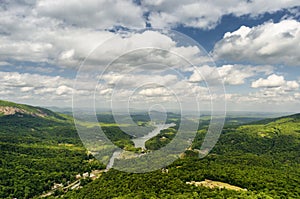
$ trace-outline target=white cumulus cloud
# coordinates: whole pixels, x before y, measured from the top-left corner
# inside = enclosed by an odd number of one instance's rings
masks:
[[[295,0],[284,1],[280,0],[273,0],[272,3],[263,0],[247,1],[234,0],[216,1],[194,0],[187,0],[183,1],[179,0],[142,0],[142,4],[149,12],[149,21],[153,27],[174,27],[180,25],[191,27],[207,29],[214,28],[219,22],[222,16],[230,14],[237,16],[250,15],[250,17],[255,17],[264,13],[272,13],[279,10],[286,8],[291,8],[300,4]]]
[[[145,21],[143,17],[143,9],[139,6],[135,4],[131,1],[125,0],[87,0],[83,1],[79,0],[69,0],[65,1],[57,0],[40,0],[37,4],[35,10],[38,14],[38,16],[45,16],[57,19],[69,25],[73,25],[97,29],[105,29],[112,28],[115,26],[123,26],[128,27],[141,28],[145,27]]]
[[[194,82],[199,82],[203,81],[208,80],[212,81],[220,79],[227,85],[240,85],[244,84],[246,79],[256,76],[260,74],[268,74],[272,73],[273,69],[273,67],[269,65],[263,66],[238,65],[223,65],[219,67],[213,67],[205,65],[198,68],[198,70],[195,70],[191,76],[190,75],[189,81]]]
[[[253,88],[265,87],[270,88],[275,87],[279,87],[285,84],[285,81],[283,76],[279,76],[274,74],[272,75],[271,75],[266,79],[261,78],[253,82],[252,85]]]
[[[300,22],[293,20],[284,20],[278,23],[268,22],[251,28],[243,26],[233,32],[229,32],[224,35],[223,39],[216,44],[214,48],[213,53],[216,58],[234,62],[237,61],[245,61],[263,64],[282,64],[294,66],[300,66],[300,27]]]
[[[284,77],[285,76],[281,76],[274,74],[272,74],[265,79],[261,78],[253,82],[251,86],[254,88],[271,88],[280,90],[287,91],[297,90],[299,88],[299,84],[295,81],[286,81]]]

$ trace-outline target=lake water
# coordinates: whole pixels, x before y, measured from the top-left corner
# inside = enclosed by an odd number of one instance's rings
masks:
[[[176,124],[175,123],[172,123],[168,124],[156,124],[153,126],[157,127],[152,131],[146,135],[142,137],[133,139],[132,141],[134,142],[136,148],[140,147],[143,149],[145,149],[145,142],[151,138],[154,137],[159,134],[161,130],[168,129],[168,128],[176,126]],[[106,168],[106,170],[108,170],[113,167],[114,161],[115,159],[119,157],[122,152],[122,150],[116,150],[111,157],[108,164]]]
[[[135,148],[142,147],[140,148],[145,149],[145,142],[151,138],[154,137],[159,134],[161,130],[167,129],[171,127],[176,126],[176,124],[175,123],[172,123],[168,124],[156,124],[155,126],[156,128],[148,134],[142,137],[136,138],[132,140],[134,142],[135,146]]]

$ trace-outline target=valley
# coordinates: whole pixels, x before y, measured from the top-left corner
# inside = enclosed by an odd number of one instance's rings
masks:
[[[206,157],[199,159],[198,152],[205,136],[209,120],[206,116],[200,117],[201,121],[196,136],[191,145],[180,157],[171,164],[161,169],[146,173],[127,173],[111,168],[97,160],[84,146],[79,138],[71,116],[36,107],[27,106],[4,101],[0,101],[2,113],[0,117],[0,145],[1,149],[0,180],[0,198],[86,198],[214,198],[300,198],[300,192],[299,186],[300,180],[300,114],[271,118],[239,116],[228,116],[218,143]],[[131,153],[142,154],[143,149],[134,143],[135,136],[124,133],[114,121],[110,114],[98,115],[98,120],[110,140],[122,149]],[[144,142],[145,151],[155,151],[169,144],[176,135],[178,126],[168,126],[168,128],[155,133]],[[132,116],[135,122],[148,127],[149,133],[154,129],[149,122],[151,118],[146,114],[138,113]],[[179,124],[179,115],[170,112],[167,119],[167,124]],[[147,132],[139,132],[138,137],[142,137]],[[190,183],[200,183],[206,186],[196,186]],[[124,121],[123,128],[130,128]],[[88,124],[89,128],[93,128],[93,124]]]

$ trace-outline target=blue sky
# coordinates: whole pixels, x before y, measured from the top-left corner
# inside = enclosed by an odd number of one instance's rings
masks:
[[[184,27],[182,25],[174,29],[177,30],[183,33],[188,35],[194,39],[202,45],[207,51],[211,51],[214,47],[215,43],[223,38],[224,33],[233,31],[239,29],[242,25],[250,27],[256,26],[261,24],[267,21],[271,20],[276,23],[278,23],[285,15],[289,14],[288,10],[284,9],[271,14],[269,13],[265,13],[260,16],[253,18],[252,18],[248,16],[237,17],[231,14],[222,16],[220,23],[214,28],[209,30],[205,30],[196,28]]]
[[[128,98],[137,100],[134,105],[142,108],[147,101],[149,106],[161,102],[168,108],[175,108],[178,104],[174,98],[182,99],[183,104],[192,104],[192,96],[199,95],[197,99],[205,110],[211,102],[226,101],[228,110],[252,111],[265,111],[300,112],[300,96],[300,54],[300,4],[296,1],[285,1],[275,0],[271,4],[263,0],[245,1],[192,1],[142,0],[138,1],[122,0],[117,1],[103,0],[99,1],[91,0],[84,2],[77,0],[62,1],[50,0],[30,1],[4,0],[0,4],[0,99],[35,105],[71,107],[74,92],[79,101],[83,102],[95,95],[101,107],[110,106],[112,101],[117,101],[117,107],[122,107]],[[112,66],[104,73],[106,65],[122,54],[138,49],[151,47],[163,49],[169,53],[159,50],[148,52],[148,56],[143,55],[144,51],[127,55],[123,60],[119,60],[122,67]],[[146,26],[161,30],[175,30],[186,35],[185,45],[180,44],[172,34],[152,30],[142,31]],[[204,88],[204,79],[212,84],[216,81],[222,80],[226,89],[226,93],[220,93],[220,88]],[[183,60],[176,62],[177,57],[172,56],[173,51],[195,64],[196,68],[179,65],[184,64]],[[131,69],[124,67],[135,63],[149,64],[147,67]],[[157,59],[161,65],[170,65],[177,74],[171,72],[162,66],[159,71]],[[207,51],[207,55],[192,42],[188,38],[193,39]],[[86,75],[86,79],[81,79],[80,86],[75,81]],[[212,57],[213,63],[205,60],[208,55]],[[210,96],[208,90],[217,91]],[[187,109],[194,110],[193,106],[187,105]],[[168,94],[168,89],[175,91]],[[200,72],[204,78],[196,74]],[[151,87],[150,81],[156,85]]]

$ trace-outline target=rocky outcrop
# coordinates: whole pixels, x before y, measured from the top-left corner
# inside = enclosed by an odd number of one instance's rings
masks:
[[[237,186],[231,185],[230,184],[216,181],[208,180],[210,179],[205,179],[205,181],[197,182],[194,181],[188,182],[185,183],[188,184],[198,186],[202,186],[212,189],[218,188],[221,189],[225,189],[237,191],[247,191],[247,189],[244,189]]]
[[[47,114],[38,109],[36,113],[30,112],[26,110],[15,107],[4,106],[0,106],[0,114],[6,115],[10,115],[21,114],[21,115],[25,114],[30,115],[36,117],[46,117],[47,115]]]

